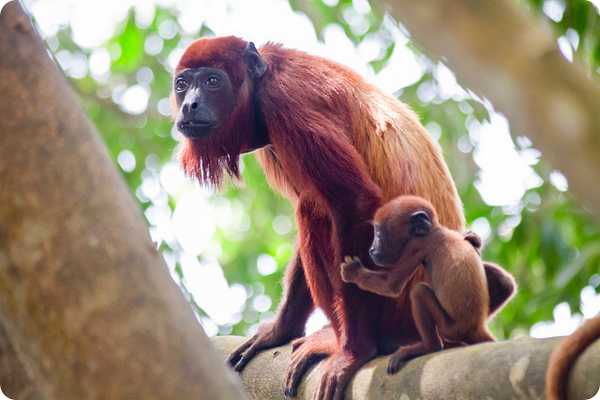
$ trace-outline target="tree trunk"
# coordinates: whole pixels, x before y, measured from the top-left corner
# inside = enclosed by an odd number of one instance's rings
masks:
[[[462,83],[480,94],[489,98],[497,109],[506,114],[511,123],[513,132],[529,136],[551,164],[567,176],[571,190],[585,206],[600,218],[600,117],[600,85],[589,77],[580,65],[568,62],[561,54],[551,31],[543,22],[527,14],[523,5],[513,0],[476,1],[470,0],[380,0],[393,16],[405,25],[416,42],[435,55],[444,58]]]
[[[388,357],[380,357],[367,364],[355,375],[346,393],[346,400],[367,400],[371,399],[386,400],[398,399],[403,400],[428,400],[451,399],[474,400],[503,400],[507,399],[536,400],[543,398],[545,373],[548,359],[552,350],[559,342],[560,338],[544,339],[524,338],[510,341],[483,344],[445,351],[418,358],[404,365],[397,374],[391,376],[386,373]],[[278,400],[282,398],[286,370],[290,362],[291,346],[288,345],[263,352],[250,362],[241,375],[249,398],[257,400]],[[577,361],[570,375],[569,386],[569,400],[580,400],[589,399],[597,392],[600,381],[600,339],[585,351]],[[307,374],[296,400],[310,399],[318,387],[322,362]],[[242,337],[214,337],[213,342],[225,356],[243,342]]]
[[[4,394],[15,400],[42,400],[46,398],[39,392],[36,384],[32,380],[30,376],[25,369],[24,365],[19,358],[7,334],[2,321],[0,321],[0,387]]]
[[[161,256],[152,243],[140,212],[111,162],[101,141],[18,3],[12,2],[3,8],[0,17],[0,200],[0,317],[8,340],[0,340],[4,351],[14,345],[17,357],[5,358],[26,372],[18,385],[4,377],[1,384],[21,398],[28,398],[23,388],[34,382],[43,399],[244,399],[240,386],[211,346],[188,304],[171,278]]]

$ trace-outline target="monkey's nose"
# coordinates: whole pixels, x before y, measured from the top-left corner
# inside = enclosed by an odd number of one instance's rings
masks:
[[[384,267],[386,263],[384,259],[384,254],[376,248],[372,246],[369,250],[369,255],[374,264],[380,267]]]
[[[369,254],[372,259],[376,259],[380,255],[373,246],[369,250]]]
[[[185,118],[190,120],[195,119],[195,115],[197,112],[198,107],[198,103],[196,102],[193,102],[189,103],[185,103],[182,108],[182,113]]]

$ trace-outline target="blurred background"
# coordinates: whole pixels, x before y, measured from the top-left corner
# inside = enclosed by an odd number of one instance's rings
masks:
[[[147,219],[152,238],[164,256],[172,276],[183,291],[208,335],[253,333],[260,322],[271,318],[280,299],[282,275],[293,249],[296,233],[293,211],[287,201],[270,190],[253,155],[243,157],[243,183],[229,182],[219,194],[201,187],[185,177],[177,162],[178,133],[172,129],[169,99],[172,71],[184,48],[197,37],[234,34],[259,45],[271,41],[328,57],[351,67],[372,82],[412,106],[429,132],[441,145],[464,203],[468,226],[482,236],[486,244],[483,258],[499,263],[515,275],[520,292],[495,319],[491,327],[501,339],[529,334],[538,337],[569,334],[583,318],[600,312],[600,229],[570,195],[566,177],[544,162],[544,155],[534,147],[524,132],[512,131],[508,120],[494,111],[493,104],[459,85],[450,69],[421,52],[403,27],[364,0],[102,0],[28,0],[24,2],[48,46],[81,99],[84,109],[98,128],[113,159]],[[520,4],[551,24],[564,57],[584,64],[590,75],[600,80],[600,0],[518,0]],[[314,331],[326,321],[317,310],[309,320],[308,331]]]

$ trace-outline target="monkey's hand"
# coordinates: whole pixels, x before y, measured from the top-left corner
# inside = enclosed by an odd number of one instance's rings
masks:
[[[241,372],[251,359],[260,351],[279,346],[287,343],[293,339],[302,336],[303,332],[295,332],[284,326],[277,320],[259,325],[258,332],[241,345],[228,356],[227,363],[237,372]]]
[[[360,270],[364,268],[364,267],[359,257],[346,256],[343,261],[341,265],[341,273],[343,281],[349,283],[354,283],[358,275]]]

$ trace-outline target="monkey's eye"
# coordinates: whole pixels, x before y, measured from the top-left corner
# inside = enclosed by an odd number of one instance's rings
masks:
[[[181,78],[180,78],[176,80],[175,85],[175,89],[177,92],[181,92],[185,91],[188,87],[188,83],[185,79]]]
[[[215,88],[219,87],[220,83],[220,80],[218,76],[212,75],[214,76],[210,76],[205,82],[208,87]]]

